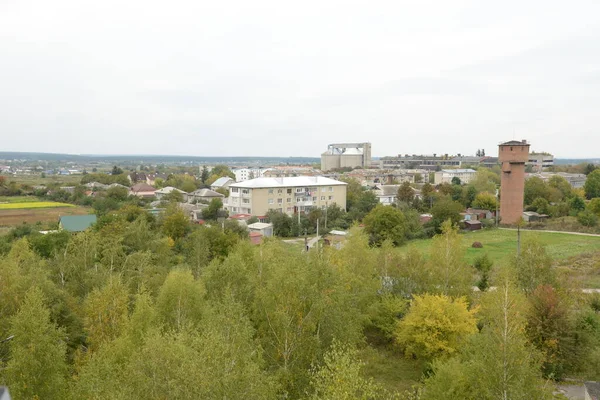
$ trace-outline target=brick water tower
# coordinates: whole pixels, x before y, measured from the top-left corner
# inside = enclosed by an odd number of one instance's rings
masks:
[[[525,175],[525,164],[529,158],[529,150],[530,146],[526,140],[518,141],[513,140],[499,145],[499,161],[501,165],[500,214],[503,224],[515,224],[523,214]]]

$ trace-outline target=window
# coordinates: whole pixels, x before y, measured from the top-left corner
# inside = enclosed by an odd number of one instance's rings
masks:
[[[274,192],[274,190],[273,189],[269,189],[268,192],[268,194],[273,194]]]
[[[296,188],[296,193],[299,193],[303,192],[303,188]]]
[[[282,198],[278,198],[277,201],[278,204],[282,204],[283,203],[283,199]]]
[[[328,199],[331,200],[333,199],[333,196],[329,196]]]
[[[291,198],[287,198],[286,202],[289,203],[293,202],[292,201],[292,199]]]
[[[234,193],[238,193],[238,188],[234,188],[236,187],[232,188],[231,187],[231,192]]]
[[[321,189],[322,192],[326,192],[327,188],[326,190],[326,187],[322,187],[322,191]]]
[[[292,193],[292,189],[290,188],[291,189],[287,189],[287,194],[291,194]]]
[[[249,199],[242,199],[242,202],[246,204],[248,204],[250,202]]]
[[[296,199],[298,204],[300,202],[303,200],[301,199],[303,198],[299,197]]]
[[[286,210],[287,212],[291,212],[292,211],[292,207],[287,207]]]
[[[333,192],[333,187],[329,187],[329,192]]]
[[[326,197],[327,196],[321,196],[321,200],[324,201]]]
[[[249,190],[247,189],[242,189],[242,194],[249,194]]]
[[[268,204],[273,204],[274,202],[275,201],[271,198],[269,199],[268,200]]]
[[[315,196],[311,198],[313,199],[312,200],[315,202],[317,201],[317,197]]]
[[[278,189],[277,193],[280,194],[284,193],[283,192],[283,190],[282,189]]]

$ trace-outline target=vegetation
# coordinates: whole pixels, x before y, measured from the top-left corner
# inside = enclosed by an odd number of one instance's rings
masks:
[[[74,205],[65,203],[54,202],[38,201],[28,201],[23,203],[14,202],[3,204],[0,203],[0,210],[23,209],[45,208],[66,207],[74,207]]]

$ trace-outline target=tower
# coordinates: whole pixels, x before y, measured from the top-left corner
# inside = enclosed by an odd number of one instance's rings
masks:
[[[499,145],[499,161],[501,165],[500,215],[503,223],[512,224],[516,223],[522,215],[523,211],[525,176],[525,163],[528,162],[530,145],[526,140],[518,141],[513,140]]]

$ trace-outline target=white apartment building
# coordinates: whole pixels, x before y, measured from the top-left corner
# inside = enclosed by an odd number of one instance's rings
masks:
[[[232,171],[235,175],[236,182],[242,182],[251,179],[262,178],[267,171],[271,171],[273,168],[263,168],[257,167],[259,168],[237,168]]]
[[[435,184],[452,183],[452,179],[455,177],[459,178],[462,184],[468,184],[475,176],[477,172],[471,169],[445,169],[440,171],[435,172],[434,182]]]
[[[285,177],[271,178],[265,177],[234,183],[229,186],[230,195],[224,205],[230,214],[249,214],[257,216],[264,216],[270,210],[277,210],[291,215],[298,212],[307,212],[314,208],[319,208],[323,209],[330,205],[336,204],[344,210],[346,206],[346,183],[321,176],[302,176],[298,177]]]

